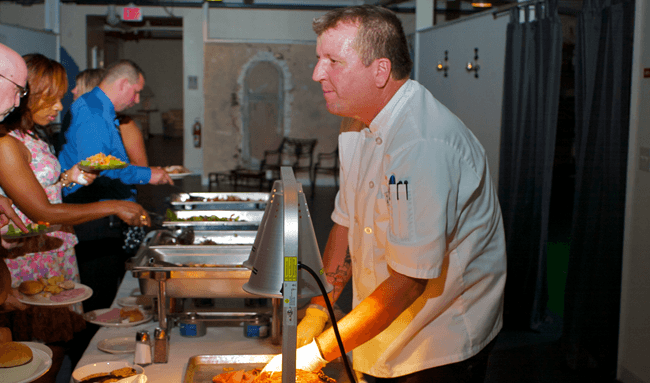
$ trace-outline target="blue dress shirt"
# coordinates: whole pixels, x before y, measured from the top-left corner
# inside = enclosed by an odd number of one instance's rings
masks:
[[[130,164],[122,139],[113,104],[108,97],[98,86],[93,90],[83,95],[73,103],[70,112],[69,126],[62,126],[63,142],[59,156],[62,172],[67,170],[84,159],[99,153],[113,156],[125,162]],[[151,175],[151,168],[130,165],[123,169],[102,171],[93,184],[89,186],[76,185],[68,188],[63,188],[64,202],[82,203],[112,199],[118,199],[135,201],[136,190],[133,185],[150,183]]]

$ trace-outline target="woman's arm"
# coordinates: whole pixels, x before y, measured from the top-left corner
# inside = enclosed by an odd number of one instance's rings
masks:
[[[86,204],[51,204],[43,188],[38,181],[30,167],[31,155],[25,146],[18,140],[10,136],[5,136],[0,139],[0,186],[19,209],[34,222],[43,221],[55,224],[68,224],[73,225],[101,218],[115,213],[128,223],[134,225],[142,225],[150,222],[145,210],[140,205],[126,201],[105,201]],[[143,214],[146,218],[141,220]]]
[[[142,133],[134,120],[128,120],[130,121],[120,125],[120,130],[125,148],[128,156],[131,163],[138,166],[148,167],[148,162],[144,140]]]

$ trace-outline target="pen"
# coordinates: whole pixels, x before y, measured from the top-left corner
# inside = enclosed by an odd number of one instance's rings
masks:
[[[395,184],[395,176],[393,175],[391,175],[389,180],[389,184]]]
[[[406,190],[405,188],[406,192],[406,198],[408,201],[408,181],[404,181],[404,183]]]
[[[397,193],[395,194],[397,195],[396,199],[399,200],[399,185],[402,184],[402,181],[399,181],[397,184],[396,189]]]

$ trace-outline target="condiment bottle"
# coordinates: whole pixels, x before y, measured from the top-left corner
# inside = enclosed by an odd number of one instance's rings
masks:
[[[147,331],[139,331],[136,335],[136,347],[134,360],[134,364],[143,365],[147,365],[152,363],[152,356],[150,339],[149,335]]]

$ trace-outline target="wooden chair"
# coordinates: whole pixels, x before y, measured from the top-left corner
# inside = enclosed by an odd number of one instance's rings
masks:
[[[312,191],[311,193],[313,197],[316,187],[316,179],[318,174],[330,174],[334,176],[335,182],[336,187],[338,188],[339,160],[338,146],[335,150],[329,153],[319,153],[312,173],[312,177],[311,181],[312,187]]]
[[[276,150],[268,150],[264,152],[264,157],[260,166],[260,171],[264,173],[271,171],[273,180],[280,178],[280,168],[283,166],[291,166],[295,174],[301,172],[307,172],[311,184],[312,172],[314,165],[314,158],[313,153],[318,141],[317,139],[306,139],[292,138],[284,137]]]

